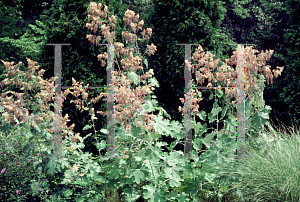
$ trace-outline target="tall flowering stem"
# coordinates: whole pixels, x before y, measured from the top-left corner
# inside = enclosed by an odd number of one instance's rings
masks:
[[[115,36],[115,32],[110,32],[110,28],[115,29],[116,17],[113,15],[109,18],[109,25],[105,26],[101,17],[107,18],[107,6],[104,6],[104,11],[101,11],[101,3],[97,4],[91,1],[90,5],[88,18],[92,20],[91,24],[86,22],[86,26],[95,34],[100,26],[101,28],[101,33],[108,42],[110,44],[114,44],[116,47],[116,54],[118,59],[120,59],[120,54],[124,55],[127,59],[121,59],[121,63],[124,73],[123,73],[117,60],[115,60],[119,68],[119,71],[115,71],[115,75],[112,80],[118,85],[115,91],[115,95],[117,104],[115,106],[116,113],[114,118],[118,118],[120,122],[124,121],[124,128],[130,132],[131,125],[127,124],[134,120],[134,113],[142,109],[141,104],[146,101],[144,97],[154,89],[151,84],[141,87],[139,86],[132,90],[130,89],[131,83],[124,72],[132,71],[143,70],[143,68],[140,64],[141,60],[146,53],[150,56],[154,54],[157,49],[152,42],[151,46],[147,45],[147,50],[142,56],[133,56],[134,48],[128,48],[124,49],[124,44],[118,42],[114,42]],[[135,43],[137,47],[137,31],[141,31],[144,40],[149,39],[152,34],[152,28],[147,28],[146,30],[142,28],[144,21],[143,20],[139,21],[139,14],[135,15],[134,11],[127,10],[123,19],[126,24],[135,33],[122,32],[122,36],[125,37],[125,41],[131,45]],[[140,121],[147,122],[146,127],[150,132],[153,128],[154,114],[143,114],[144,119],[137,122],[138,126],[144,125]],[[86,37],[92,44],[98,46],[102,36],[97,36],[90,34]],[[154,74],[153,69],[150,69],[147,73],[142,76],[138,75],[139,82],[145,83],[145,79],[151,78]],[[107,53],[97,55],[99,61],[101,61],[102,68],[106,65],[105,59],[109,59]],[[93,103],[97,102],[102,96],[107,96],[106,92],[97,97],[92,99]],[[96,112],[104,115],[108,114],[101,111]],[[124,109],[124,106],[133,105],[132,107]],[[138,47],[138,49],[138,55],[140,55]]]

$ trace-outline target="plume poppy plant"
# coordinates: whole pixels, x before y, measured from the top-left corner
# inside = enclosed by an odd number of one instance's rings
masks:
[[[141,104],[145,102],[145,95],[150,94],[151,90],[153,89],[151,85],[143,86],[141,89],[140,86],[133,90],[130,89],[131,82],[126,77],[125,73],[120,70],[119,64],[119,71],[116,71],[117,76],[114,78],[118,86],[115,93],[116,101],[119,105],[117,110],[117,104],[116,107],[117,115],[120,122],[126,130],[130,130],[132,123],[135,123],[134,116],[134,110],[141,108]],[[121,64],[125,71],[130,70],[142,69],[143,70],[141,66],[138,66],[141,58],[137,57],[134,57],[133,52],[134,49],[127,50],[123,49],[124,44],[118,43],[114,44],[118,47],[116,50],[118,58],[120,53],[122,53],[129,58],[121,59]],[[134,12],[129,10],[125,14],[126,18],[124,18],[126,25],[131,27],[132,31],[136,32],[143,23],[142,21],[138,22],[138,15],[134,16]],[[153,124],[155,115],[151,114],[143,114],[144,122],[148,122],[149,124],[143,126],[149,131],[153,131]],[[112,39],[113,34],[109,33],[109,27],[113,28],[116,27],[111,24],[110,26],[102,26],[102,32],[106,39]],[[146,74],[138,77],[145,84],[146,80],[154,75],[152,68]],[[134,42],[137,38],[132,34],[127,33],[129,32],[123,32],[122,35],[126,37],[126,42]],[[142,32],[142,34],[145,38],[149,39],[152,33],[152,29],[148,28]],[[94,33],[96,32],[100,22],[89,24],[90,27],[94,29]],[[87,37],[94,43],[99,44],[99,38],[92,36]],[[76,173],[80,169],[78,165],[75,164],[72,169]],[[83,97],[86,101],[87,94],[84,90],[80,89],[80,92],[82,92]],[[84,109],[77,100],[76,105],[79,109],[83,111]],[[125,109],[123,107],[132,104],[135,106],[133,108]],[[73,94],[76,98],[80,94],[78,89]],[[107,59],[107,54],[99,55],[99,61],[102,57]],[[115,18],[112,16],[109,21],[115,23]],[[66,94],[71,91],[68,89],[64,95],[63,99],[66,99]],[[138,126],[142,126],[140,119],[137,123]],[[48,88],[53,92],[53,84]],[[94,103],[97,99],[99,100],[101,96],[91,101]],[[152,46],[153,53],[156,49],[156,46]],[[107,11],[107,6],[104,10],[106,17]],[[101,11],[95,9],[95,13],[100,13]],[[90,112],[93,116],[94,111],[92,108]],[[149,56],[152,54],[151,51],[147,51]],[[74,82],[73,87],[77,83],[74,78]],[[33,124],[39,125],[37,120]],[[154,162],[149,160],[150,165],[152,169],[151,163]],[[6,115],[7,120],[10,120],[7,114]],[[91,3],[95,8],[97,5]],[[128,180],[131,180],[130,177],[127,176]],[[152,182],[149,186],[154,186]],[[146,34],[146,31],[149,36],[144,36]],[[134,99],[133,103],[129,102]],[[106,40],[111,43],[111,40]],[[104,59],[102,62],[105,64]],[[94,12],[92,10],[90,14]],[[98,19],[97,17],[92,19]],[[92,25],[98,25],[93,27]],[[178,160],[179,164],[181,162]],[[120,167],[119,169],[124,169]],[[35,190],[35,195],[37,190]],[[137,27],[136,23],[138,23]],[[73,84],[73,78],[72,81]]]
[[[49,117],[54,117],[48,114],[48,116],[42,117],[35,115],[28,116],[25,108],[25,112],[23,107],[19,106],[22,110],[22,111],[13,109],[21,104],[19,102],[15,102],[15,105],[11,104],[12,100],[8,99],[7,92],[1,95],[0,104],[1,103],[2,107],[6,108],[10,111],[2,113],[2,115],[6,123],[13,125],[19,125],[19,123],[15,124],[15,120],[19,121],[20,123],[25,124],[30,123],[31,126],[40,125],[43,120],[51,121]],[[44,101],[41,105],[40,112],[47,112],[46,106],[50,106],[48,102],[51,101],[51,95],[54,95],[53,90],[54,87],[53,77],[52,80],[50,78],[48,85],[46,83],[46,90],[42,90],[40,98]],[[5,62],[1,60],[4,64],[8,72],[7,76],[16,76],[16,74],[20,74],[19,68],[22,62],[19,62],[16,67],[13,66],[13,62]],[[140,97],[145,95],[149,92],[148,88],[144,87],[143,89],[137,89],[136,94]],[[17,83],[13,80],[6,81],[9,79],[5,79],[5,80],[1,82],[1,87],[6,84],[13,85],[17,85]],[[28,68],[30,65],[30,69],[34,69],[38,66],[33,66],[37,63],[27,58],[28,62]],[[38,72],[39,76],[35,76],[39,82],[38,83],[43,85],[41,77],[44,71],[42,70]],[[129,60],[124,60],[124,67],[132,69],[133,66],[131,65]],[[143,80],[149,78],[153,75],[153,70],[151,71],[144,76]],[[36,89],[36,86],[32,86],[32,84],[28,84],[27,86],[24,86],[24,89]],[[152,29],[148,29],[143,31],[144,37],[146,33],[151,36]],[[109,27],[102,27],[104,33],[107,38],[111,36],[105,31]],[[20,94],[13,92],[14,96],[18,97],[20,99],[25,97]],[[148,54],[155,51],[155,47],[151,46]],[[130,38],[129,34],[125,32],[124,37]],[[34,76],[26,75],[26,78],[32,79]],[[53,130],[46,128],[47,132],[53,133]],[[134,59],[132,53],[130,54],[131,58],[137,62],[139,60]],[[126,109],[126,114],[124,114],[125,118],[130,111]],[[114,17],[112,17],[111,21],[116,23]],[[65,122],[68,118],[67,114],[63,121]],[[138,101],[134,104],[139,105],[142,103]],[[9,113],[13,111],[17,112],[12,115]],[[82,97],[87,99],[87,93]],[[73,124],[71,127],[67,127],[71,132]],[[66,135],[67,130],[63,130],[64,134]],[[138,15],[136,16],[134,20],[138,20]],[[140,21],[139,26],[140,26],[144,23]],[[136,26],[130,26],[135,30]],[[33,74],[35,72],[31,72],[28,71],[29,74]],[[19,190],[17,190],[15,194],[19,194]],[[30,154],[25,154],[25,158],[26,156],[30,156]],[[131,21],[130,15],[128,21]],[[149,39],[149,35],[145,37]],[[106,12],[107,8],[103,10]],[[29,162],[34,160],[30,159]],[[26,113],[20,113],[23,111]],[[28,117],[30,119],[28,123]],[[48,96],[45,95],[47,92]],[[44,154],[41,155],[44,156]]]
[[[154,84],[149,84],[140,88],[140,85],[133,90],[130,89],[130,85],[131,81],[125,75],[126,71],[135,71],[140,69],[144,72],[143,66],[139,66],[141,61],[144,59],[143,57],[147,52],[148,56],[153,55],[157,49],[152,42],[151,46],[147,45],[147,50],[142,57],[137,47],[137,57],[133,56],[134,48],[128,48],[124,49],[124,44],[117,42],[113,44],[117,47],[115,51],[118,59],[122,53],[126,58],[120,61],[125,72],[121,71],[118,61],[116,61],[120,70],[115,72],[115,76],[113,76],[114,81],[119,83],[115,90],[116,102],[118,103],[116,106],[116,114],[114,114],[114,118],[118,118],[127,132],[131,130],[131,125],[126,123],[134,121],[134,113],[142,109],[141,104],[145,102],[145,96],[154,89],[152,86]],[[115,34],[115,32],[110,33],[110,28],[115,29],[116,18],[113,14],[109,20],[110,24],[106,27],[99,18],[103,17],[103,12],[101,12],[101,4],[97,5],[95,2],[91,2],[90,5],[88,18],[92,20],[91,24],[86,22],[86,26],[95,34],[100,26],[105,39],[112,45]],[[135,15],[134,11],[128,9],[125,13],[125,17],[123,19],[134,33],[122,32],[122,36],[125,37],[126,42],[132,44],[137,42],[137,31],[142,30],[141,35],[143,36],[143,40],[149,39],[152,34],[152,28],[142,29],[144,23],[142,19],[139,23],[139,14]],[[144,116],[145,128],[153,132],[153,124],[155,115],[146,113],[142,116]],[[98,46],[101,37],[90,34],[86,37],[92,44]],[[151,78],[154,74],[153,69],[150,69],[146,74],[141,76],[137,75],[139,80],[144,83],[146,79]],[[96,57],[101,61],[101,66],[104,67],[106,63],[105,60],[109,58],[106,52],[104,54],[100,54]],[[94,104],[102,97],[107,95],[107,93],[101,93],[100,96],[91,99]],[[130,104],[132,99],[134,99],[133,106],[124,110],[124,106]],[[96,112],[104,116],[108,114],[102,111],[98,111]],[[141,120],[138,120],[138,125],[142,126]],[[82,108],[78,103],[76,106],[80,109]],[[104,18],[107,18],[107,13],[105,13]],[[73,85],[77,85],[75,82]],[[131,94],[130,91],[134,91]]]
[[[125,75],[121,75],[121,70],[114,72],[120,76],[115,78],[115,83],[118,83],[117,89],[115,91],[116,102],[120,104],[119,109],[116,105],[116,116],[120,122],[124,123],[124,127],[128,131],[130,131],[131,127],[130,125],[126,126],[126,122],[134,123],[134,119],[130,119],[133,115],[136,110],[145,100],[139,98],[138,94],[130,96],[130,88],[126,89],[130,84],[130,82]],[[200,64],[191,66],[193,71],[199,68],[205,64],[207,72],[201,75],[200,71],[196,71],[196,79],[198,84],[202,84],[203,77],[208,76],[211,82],[213,74],[209,72],[209,68],[212,67],[217,68],[218,60],[210,63],[206,59],[215,56],[208,52],[203,59],[202,48],[200,44],[197,50],[200,53],[195,53],[193,56],[195,63],[198,59]],[[143,69],[139,65],[140,58],[138,57],[134,58],[132,48],[124,52],[128,58],[121,60],[121,64],[126,72],[129,68],[132,72],[137,69]],[[236,78],[237,72],[231,69],[231,73],[222,73],[224,68],[228,67],[228,65],[225,65],[217,69],[220,71],[217,74],[217,81],[224,83],[226,81],[225,85],[229,86],[229,85],[233,86],[235,84],[232,78]],[[92,15],[87,16],[95,22],[87,23],[87,27],[91,29],[95,34],[98,28],[101,24],[97,15],[95,17]],[[134,17],[134,12],[128,10],[125,14],[126,18],[123,18],[127,25],[131,26],[132,31],[136,31],[136,25],[131,21]],[[251,92],[250,86],[254,86],[254,89],[259,90],[256,82],[249,79],[247,79],[246,88],[246,94],[253,98],[253,89]],[[90,7],[89,14],[101,14],[101,11],[99,7],[96,3],[91,3]],[[127,32],[123,32],[121,36],[126,36],[126,43],[128,40],[131,44],[136,41],[136,36]],[[96,36],[91,35],[87,35],[88,40],[94,45],[98,46],[100,38]],[[199,97],[198,99],[193,98],[191,103],[194,103],[192,107],[194,113],[197,114],[199,106],[196,102],[202,101]],[[108,39],[107,35],[108,37],[113,35],[108,33],[109,27],[103,26],[102,32],[107,40],[112,44],[112,38]],[[124,109],[122,106],[130,104],[130,100],[134,100],[138,107],[128,109]],[[105,66],[105,62],[104,59],[108,59],[107,53],[98,55],[98,59],[102,61],[102,66]],[[123,44],[119,43],[115,43],[116,47],[117,56],[119,59],[119,50],[123,48]],[[232,94],[235,95],[234,90],[225,89],[225,93],[227,96],[227,98],[233,98],[229,96]],[[277,67],[277,70],[273,70],[276,78],[279,73],[280,74],[284,67]],[[267,68],[263,68],[264,72],[267,75],[268,83],[270,78],[273,78]],[[233,57],[235,58],[225,61],[231,65],[235,62],[236,63],[236,50]],[[249,56],[255,51],[248,48],[244,51],[248,52],[245,54]],[[155,115],[150,118],[151,115],[144,114],[143,116],[149,116],[152,123]],[[150,127],[144,127],[151,131],[153,123],[149,124]],[[256,60],[260,60],[263,53],[254,59]],[[272,51],[266,53],[266,58],[272,54]],[[192,98],[196,95],[193,89],[190,90],[193,94]],[[140,121],[137,121],[137,127],[142,125]],[[142,97],[143,96],[151,91],[147,91],[142,93]],[[213,82],[208,84],[212,86],[216,84]],[[122,99],[118,99],[118,93],[120,94]],[[183,104],[185,99],[180,98]],[[180,106],[178,111],[183,111]],[[97,112],[103,115],[106,114],[102,112]],[[118,116],[123,113],[126,116]],[[138,19],[134,19],[136,24]],[[96,98],[96,102],[98,100],[100,96]],[[104,97],[108,95],[103,93]],[[145,86],[143,88],[149,90]],[[83,108],[79,104],[78,107]],[[251,68],[252,68],[256,65],[252,65]],[[234,76],[231,76],[232,71]],[[125,95],[128,95],[127,100]],[[144,78],[142,76],[137,78]],[[143,121],[146,122],[147,118]],[[141,102],[137,104],[137,101]],[[233,106],[236,103],[232,103]],[[123,110],[119,112],[118,110]]]

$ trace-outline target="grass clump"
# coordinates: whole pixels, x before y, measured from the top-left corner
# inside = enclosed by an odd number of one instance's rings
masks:
[[[234,188],[236,194],[244,200],[232,200],[235,201],[289,201],[296,202],[300,201],[300,169],[299,171],[300,163],[300,142],[299,129],[294,127],[278,127],[268,122],[267,127],[264,127],[261,133],[255,138],[247,140],[246,149],[247,155],[255,156],[253,158],[243,159],[239,162],[238,168],[229,174],[238,174],[240,181]]]

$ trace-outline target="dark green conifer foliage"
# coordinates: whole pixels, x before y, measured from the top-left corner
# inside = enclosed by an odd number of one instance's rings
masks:
[[[287,27],[288,27],[284,35],[284,39],[287,46],[287,55],[285,59],[287,71],[287,75],[285,78],[287,85],[283,89],[283,93],[279,95],[289,107],[289,110],[293,113],[293,117],[294,121],[299,120],[300,116],[300,82],[299,84],[300,78],[299,68],[300,64],[300,18],[299,16],[300,2],[298,1],[287,0],[285,3],[287,14],[289,15],[289,19]]]
[[[226,4],[228,7],[223,25],[227,31],[225,32],[236,39],[237,43],[247,43],[256,44],[255,47],[260,53],[263,50],[275,50],[269,61],[267,61],[267,65],[270,65],[272,70],[277,66],[282,66],[286,67],[287,64],[284,58],[287,56],[287,45],[284,40],[284,34],[288,27],[287,21],[289,20],[290,16],[286,13],[285,8],[286,1],[253,0],[248,2],[245,6],[249,12],[250,16],[244,19],[236,15],[232,11],[233,3]],[[266,104],[272,107],[270,114],[270,119],[277,125],[279,125],[279,121],[289,126],[293,126],[289,114],[293,113],[290,111],[288,105],[279,95],[283,92],[283,88],[288,85],[285,79],[288,69],[285,68],[281,76],[273,80],[273,84],[268,85],[265,81],[264,99]]]

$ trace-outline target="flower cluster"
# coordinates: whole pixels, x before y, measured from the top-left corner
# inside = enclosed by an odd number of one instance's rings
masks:
[[[154,89],[150,84],[142,87],[143,88],[138,87],[132,90],[130,89],[131,81],[120,71],[115,71],[115,76],[113,78],[113,82],[119,84],[115,90],[115,98],[117,105],[115,105],[116,114],[114,114],[114,118],[118,118],[120,122],[124,121],[124,126],[126,130],[130,130],[131,126],[125,123],[130,123],[133,119],[134,113],[142,109],[141,104],[145,101],[144,97]],[[137,42],[137,37],[136,32],[140,30],[143,37],[143,39],[149,39],[152,34],[152,28],[143,29],[144,22],[143,20],[139,21],[139,14],[135,15],[134,11],[127,10],[123,19],[126,24],[135,33],[122,32],[122,37],[124,37],[126,42],[131,44]],[[109,28],[114,28],[114,22],[116,24],[115,15],[110,18],[108,27],[102,25],[103,20],[99,19],[102,17],[107,18],[107,15],[103,15],[101,11],[101,4],[91,3],[90,5],[88,18],[93,22],[85,24],[95,35],[98,25],[106,28],[105,33],[101,33],[111,45],[113,41],[114,32],[110,34]],[[125,55],[126,59],[121,59],[121,64],[124,71],[134,71],[142,69],[144,68],[140,66],[141,58],[133,55],[134,49],[132,48],[124,48],[124,44],[117,42],[114,44],[116,47],[115,52],[118,58],[120,58],[120,54]],[[146,126],[151,132],[153,128],[154,114],[143,114],[143,121],[148,123]],[[139,82],[145,82],[146,79],[151,78],[154,74],[153,69],[151,69],[142,76],[138,75]],[[148,53],[148,56],[153,55],[157,49],[152,42],[151,46],[147,45],[147,49],[145,53]],[[101,62],[101,66],[104,67],[107,63],[103,60],[108,58],[107,53],[97,55],[97,57]],[[97,39],[101,39],[101,36],[87,35],[89,41],[97,46]],[[93,103],[97,102],[101,97],[107,96],[107,93],[102,93],[97,97],[92,99]],[[102,115],[106,115],[107,112],[98,111],[96,112]],[[131,108],[124,109],[125,106],[129,106],[132,105]],[[142,126],[141,120],[136,123]]]
[[[213,59],[214,55],[207,51],[206,54],[203,50],[202,46],[200,44],[192,57],[193,61],[199,63],[192,65],[186,61],[188,68],[191,68],[191,73],[195,73],[196,79],[198,84],[202,85],[207,78],[209,83],[208,83],[207,87],[215,86],[217,81],[219,81],[225,84],[225,86],[237,86],[235,81],[233,80],[237,78],[237,71],[232,68],[233,65],[237,66],[237,51],[233,51],[233,56],[230,57],[233,59],[225,59],[226,63],[219,67],[218,66],[220,59],[215,60]],[[261,91],[256,84],[256,78],[253,77],[253,72],[257,70],[265,75],[267,80],[267,86],[270,78],[272,83],[273,76],[269,68],[271,66],[266,65],[266,61],[272,56],[273,50],[267,51],[264,54],[263,50],[257,57],[253,54],[259,51],[254,50],[250,47],[245,47],[244,58],[247,61],[245,65],[245,79],[246,83],[245,88],[245,96],[249,96],[250,99],[253,99],[254,95],[254,91]],[[225,93],[227,98],[231,98],[236,95],[236,89],[232,88],[225,88]],[[284,67],[276,67],[277,69],[272,70],[276,78],[283,71]],[[193,110],[197,115],[198,109],[198,104],[193,104]],[[214,77],[213,70],[217,69],[216,78]],[[198,99],[192,98],[192,103],[197,103],[197,100]],[[183,111],[182,107],[179,106],[179,112]],[[264,66],[258,70],[258,65]],[[236,100],[231,103],[236,105]],[[184,99],[180,98],[183,104]],[[190,92],[195,92],[192,88]],[[228,103],[228,100],[225,102]],[[197,72],[196,67],[198,70]]]

